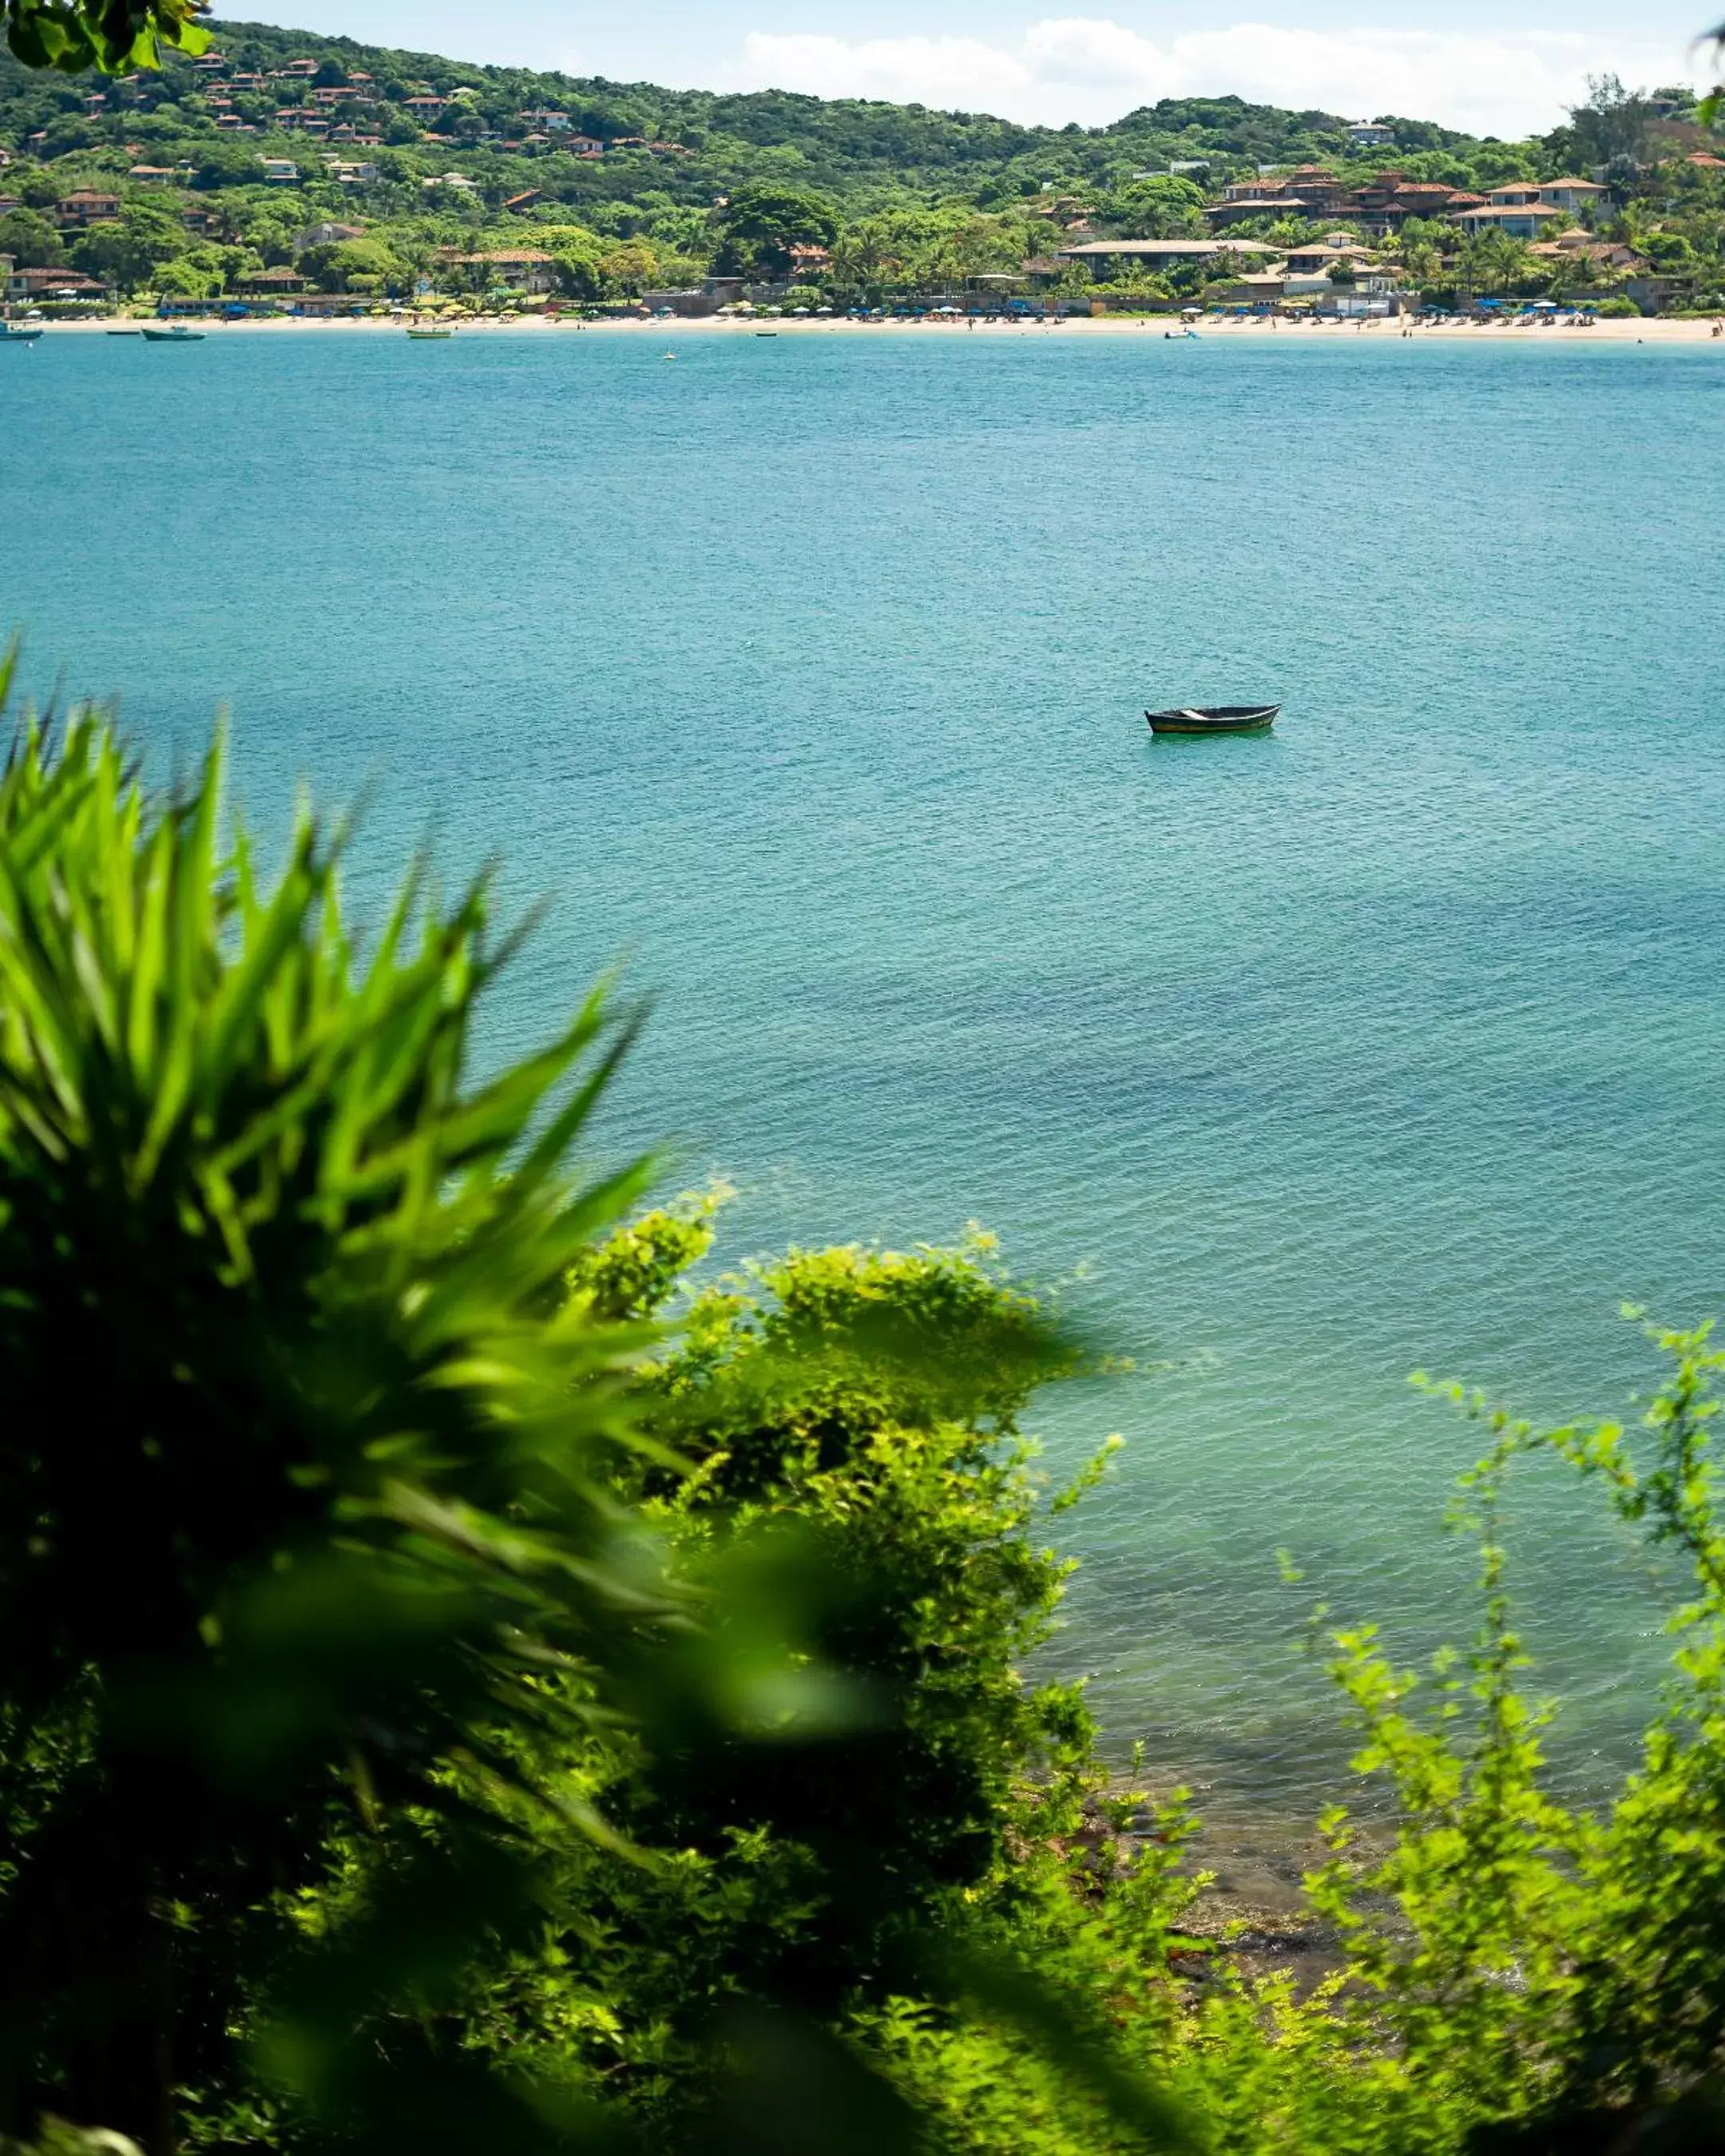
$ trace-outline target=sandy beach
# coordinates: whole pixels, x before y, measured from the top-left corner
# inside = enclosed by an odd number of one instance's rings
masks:
[[[1179,324],[1168,317],[1086,316],[993,321],[945,317],[873,321],[834,319],[691,317],[587,321],[530,316],[463,318],[452,325],[459,335],[617,336],[680,339],[721,336],[969,337],[1182,337]],[[1716,336],[1713,319],[1605,318],[1584,327],[1533,322],[1417,324],[1384,320],[1362,322],[1209,318],[1198,325],[1199,338],[1233,341],[1274,338],[1310,343],[1359,340],[1495,344],[1510,341],[1558,346],[1634,343],[1649,346],[1716,343],[1725,357],[1725,335]],[[207,334],[293,336],[403,335],[405,319],[283,317],[230,322],[207,317],[187,324]],[[43,323],[48,333],[86,335],[141,327],[140,317],[111,316]]]

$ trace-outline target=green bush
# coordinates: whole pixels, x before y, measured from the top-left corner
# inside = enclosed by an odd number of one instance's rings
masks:
[[[1602,317],[1621,318],[1639,317],[1644,311],[1635,300],[1625,295],[1619,295],[1602,301],[1594,311]]]
[[[650,1594],[644,1576],[615,1570],[616,1522],[593,1486],[594,1448],[628,1441],[614,1407],[628,1331],[542,1313],[576,1250],[640,1187],[638,1168],[582,1191],[557,1166],[621,1044],[595,1002],[535,1060],[481,1086],[465,1074],[473,1003],[496,968],[482,888],[442,912],[413,879],[370,960],[356,967],[335,898],[339,840],[303,816],[267,894],[243,831],[222,838],[219,748],[182,799],[148,796],[99,716],[76,713],[57,746],[28,731],[0,782],[0,1342],[11,1434],[0,1452],[0,1726],[8,1799],[0,1815],[0,2071],[7,2117],[49,2108],[163,2145],[174,2087],[221,2078],[242,1994],[283,1933],[284,1895],[312,1881],[332,1815],[438,1805],[446,1753],[486,1758],[511,1725],[556,1719],[540,1683],[544,1661]],[[559,1107],[554,1093],[584,1060],[593,1067]],[[542,1111],[546,1136],[523,1151],[522,1133]]]

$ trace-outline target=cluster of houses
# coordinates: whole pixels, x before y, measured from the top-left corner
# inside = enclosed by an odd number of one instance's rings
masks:
[[[1230,287],[1226,297],[1240,302],[1271,305],[1287,300],[1317,304],[1343,314],[1380,315],[1394,312],[1413,296],[1400,290],[1400,265],[1375,263],[1367,249],[1347,233],[1336,232],[1318,243],[1285,250],[1262,241],[1235,239],[1092,241],[1026,263],[1026,280],[1034,286],[1051,285],[1073,265],[1084,266],[1102,279],[1137,270],[1156,275],[1191,264],[1206,267],[1224,258],[1252,265]],[[1345,263],[1345,282],[1334,274]]]
[[[1377,260],[1354,232],[1390,242],[1414,218],[1448,225],[1459,240],[1494,232],[1527,244],[1531,255],[1550,263],[1572,261],[1597,278],[1645,269],[1630,248],[1600,238],[1578,217],[1597,218],[1611,191],[1600,181],[1571,176],[1540,182],[1515,180],[1480,194],[1389,170],[1353,187],[1325,167],[1307,165],[1228,184],[1204,212],[1213,233],[1209,239],[1093,239],[1074,244],[1024,266],[1031,283],[1051,284],[1076,264],[1106,279],[1231,259],[1250,265],[1227,295],[1236,301],[1263,305],[1292,300],[1317,303],[1343,313],[1388,313],[1414,298],[1399,290],[1400,264]],[[1287,249],[1237,235],[1235,228],[1253,218],[1345,219],[1354,230],[1332,230],[1320,242]],[[1628,290],[1645,305],[1660,303],[1659,280],[1630,276]]]
[[[319,62],[301,58],[262,74],[238,69],[221,52],[207,52],[192,63],[200,80],[200,92],[219,131],[240,134],[286,133],[356,147],[378,146],[384,139],[377,129],[384,112],[411,121],[432,142],[454,139],[438,131],[442,122],[469,109],[460,90],[442,94],[423,84],[405,97],[384,98],[370,73],[355,69],[340,85],[319,84]],[[473,139],[515,150],[548,146],[592,161],[624,149],[656,156],[686,155],[685,145],[636,136],[597,136],[582,131],[567,112],[553,107],[524,110],[503,129],[483,124]],[[235,106],[236,97],[254,100],[274,94],[283,100],[267,121],[248,116]],[[85,101],[94,114],[107,101],[100,93]]]
[[[1524,239],[1539,238],[1542,220],[1561,217],[1570,221],[1578,211],[1604,200],[1609,190],[1598,182],[1570,177],[1541,183],[1516,182],[1481,195],[1436,182],[1420,181],[1397,170],[1383,171],[1362,185],[1349,186],[1330,169],[1305,164],[1286,172],[1264,175],[1226,185],[1204,213],[1208,222],[1219,231],[1252,218],[1294,217],[1315,221],[1343,218],[1378,237],[1393,235],[1412,218],[1453,223],[1466,232],[1497,228]]]
[[[1379,259],[1414,218],[1449,228],[1458,241],[1496,231],[1526,245],[1535,259],[1574,264],[1579,285],[1621,280],[1632,297],[1656,311],[1666,295],[1633,249],[1597,232],[1611,192],[1602,180],[1569,176],[1543,182],[1512,181],[1478,193],[1389,169],[1351,184],[1325,167],[1307,164],[1226,183],[1204,209],[1208,238],[1132,239],[1081,238],[1090,228],[1076,202],[1059,201],[1070,243],[1011,272],[970,278],[966,300],[1065,286],[1074,269],[1086,271],[1092,291],[1114,285],[1125,305],[1139,275],[1195,270],[1214,296],[1217,266],[1233,275],[1230,300],[1264,307],[1291,302],[1345,314],[1389,314],[1416,303],[1400,263]],[[215,104],[218,88],[297,83],[305,101],[277,113],[301,115],[300,131],[339,127],[329,115],[361,110],[375,87],[362,72],[336,86],[316,83],[317,62],[295,59],[266,77],[234,72],[218,53],[195,61]],[[740,279],[709,277],[698,291],[649,294],[647,301],[691,314],[783,295],[793,287],[827,282],[832,264],[824,247],[796,244],[783,285],[757,287]],[[458,281],[543,296],[557,289],[557,265],[551,254],[528,245],[444,254],[444,266]],[[8,305],[111,297],[99,279],[64,269],[18,268],[0,257]],[[319,295],[297,270],[278,267],[242,280],[234,296],[245,303],[338,311],[356,303],[347,294]],[[607,142],[580,132],[567,113],[542,106],[517,116],[527,141],[555,139],[578,157],[605,156],[619,147],[673,151],[680,146],[625,136]],[[78,237],[120,218],[121,195],[88,186],[69,192],[50,213],[62,234]],[[1240,232],[1250,220],[1336,225],[1320,239],[1289,247]],[[134,187],[177,187],[191,178],[190,168],[136,164],[128,173]],[[377,180],[377,165],[323,153],[328,177],[349,187]],[[221,211],[188,194],[181,207],[187,228],[205,237],[221,235]],[[474,196],[479,183],[452,169],[421,179],[426,192]],[[269,184],[296,187],[308,167],[290,158],[261,160]],[[405,108],[418,120],[437,120],[457,99],[428,94],[408,97]],[[362,227],[325,222],[301,236],[301,246],[359,236]],[[502,204],[505,213],[526,214],[542,197],[530,187]],[[1699,152],[1690,162],[1725,168],[1721,161]],[[18,206],[17,198],[0,193],[0,213]],[[1351,132],[1386,131],[1364,121]]]

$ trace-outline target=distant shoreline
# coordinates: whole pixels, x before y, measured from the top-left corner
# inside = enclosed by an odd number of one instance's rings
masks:
[[[527,316],[506,319],[477,318],[453,325],[459,336],[528,335],[567,336],[590,333],[678,339],[691,336],[912,336],[945,341],[972,336],[1057,339],[1095,337],[1183,338],[1169,317],[1079,316],[1023,321],[793,320],[755,321],[713,317],[582,321]],[[1242,319],[1204,322],[1196,332],[1200,341],[1287,340],[1297,344],[1406,341],[1495,345],[1508,342],[1566,347],[1630,342],[1651,346],[1715,343],[1725,359],[1725,336],[1713,337],[1712,319],[1605,318],[1588,327],[1500,327],[1468,322],[1416,326],[1385,320],[1315,324]],[[187,324],[212,335],[403,335],[401,319],[281,317],[236,321],[202,319]],[[42,328],[52,334],[90,335],[143,326],[138,318],[114,316],[43,323]]]

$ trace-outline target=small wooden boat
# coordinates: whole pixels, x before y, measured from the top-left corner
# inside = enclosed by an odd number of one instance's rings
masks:
[[[1145,712],[1151,729],[1154,734],[1182,734],[1238,733],[1268,731],[1281,707],[1277,704],[1269,705],[1187,708]]]
[[[194,331],[180,325],[176,325],[164,328],[142,328],[140,333],[146,341],[177,342],[202,341],[204,335],[203,331]]]
[[[0,322],[0,342],[30,343],[39,340],[44,332],[39,327],[18,327],[8,323]]]
[[[406,333],[410,339],[423,341],[437,341],[450,339],[454,333],[452,328],[445,326],[409,326]]]
[[[134,327],[107,328],[105,335],[114,337],[141,337],[143,334],[141,329]]]

